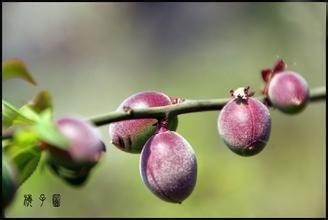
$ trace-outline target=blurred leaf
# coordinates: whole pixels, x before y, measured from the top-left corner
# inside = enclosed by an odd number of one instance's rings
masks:
[[[24,146],[33,144],[36,145],[39,139],[37,131],[31,127],[27,127],[27,128],[19,130],[14,134],[13,138],[13,142],[15,145]]]
[[[40,160],[41,152],[37,145],[36,144],[24,145],[25,146],[18,145],[13,143],[13,144],[5,148],[5,153],[9,161],[13,164],[14,164],[17,170],[19,179],[19,185],[20,185],[28,178],[29,178],[37,167],[39,160]]]
[[[2,79],[4,80],[10,78],[21,78],[33,84],[34,85],[36,85],[36,83],[34,79],[33,79],[31,75],[28,71],[24,63],[24,62],[19,59],[11,59],[4,61],[2,64]]]
[[[50,109],[52,109],[52,100],[51,96],[49,92],[45,90],[43,90],[38,93],[31,103],[28,104],[28,106],[32,108],[35,111],[39,113],[49,108]]]
[[[36,131],[31,127],[29,127],[18,131],[14,134],[13,138],[4,149],[4,151],[10,162],[16,166],[19,178],[19,184],[22,184],[34,171],[37,166],[41,153],[39,148],[37,144],[38,140],[38,135]]]
[[[3,153],[2,154],[2,205],[4,205],[4,207],[7,207],[13,200],[15,196],[17,190],[18,184],[17,174],[16,171],[12,165],[8,163],[7,159]]]
[[[39,164],[40,170],[39,168],[40,172],[40,173],[44,173],[46,165],[46,161],[47,161],[48,154],[47,153],[49,152],[44,152],[46,153],[41,154],[41,158]]]
[[[23,116],[33,122],[36,122],[40,120],[40,116],[30,107],[27,105],[25,105],[18,110],[19,114]],[[14,118],[13,124],[25,124],[25,122],[21,120],[21,118],[19,117],[15,119]]]
[[[60,132],[55,125],[52,119],[51,109],[47,109],[41,113],[41,117],[37,124],[36,125],[37,130],[41,139],[46,142],[60,149],[65,149],[68,147],[69,143],[66,137],[60,133]]]
[[[3,100],[2,101],[2,120],[5,126],[11,126],[14,122],[15,120],[22,124],[32,124],[33,122],[33,121],[26,117],[13,106],[9,103]]]
[[[88,178],[90,173],[90,169],[86,167],[75,170],[69,169],[59,165],[55,162],[50,159],[51,160],[47,160],[47,164],[48,164],[50,168],[55,174],[56,175],[62,179],[67,183],[73,186],[79,187],[83,186],[86,182]]]
[[[86,175],[74,177],[62,177],[65,181],[71,185],[76,186],[76,187],[79,186],[83,186],[86,182],[89,176],[88,174]]]
[[[5,148],[11,144],[12,142],[12,140],[8,139],[4,140],[2,140],[2,147]]]

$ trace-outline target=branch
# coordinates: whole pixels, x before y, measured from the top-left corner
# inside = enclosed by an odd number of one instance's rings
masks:
[[[132,119],[150,118],[154,118],[159,119],[166,117],[171,117],[176,115],[190,113],[194,112],[211,111],[216,111],[221,110],[224,106],[232,98],[226,98],[224,99],[188,99],[180,103],[166,106],[156,107],[137,109],[128,109],[125,111],[116,111],[107,113],[107,114],[96,116],[89,118],[90,121],[97,126],[102,126],[114,122]],[[314,88],[310,92],[310,102],[322,101],[326,99],[326,86]],[[12,137],[12,134],[2,134],[2,140],[7,139]],[[256,99],[263,100],[264,96],[258,96]]]
[[[115,112],[111,112],[106,114],[93,117],[89,119],[92,122],[97,126],[100,126],[114,122],[131,119],[151,118],[155,118],[159,119],[164,117],[177,115],[182,114],[195,112],[208,111],[221,110],[223,107],[231,98],[224,99],[215,99],[193,100],[186,100],[181,103],[166,106],[138,109],[132,109],[125,111]],[[310,102],[319,101],[325,100],[326,96],[326,87],[318,87],[310,90]],[[264,96],[260,96],[256,99],[263,100]]]

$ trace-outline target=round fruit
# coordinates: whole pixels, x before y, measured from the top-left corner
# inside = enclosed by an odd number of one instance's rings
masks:
[[[156,132],[157,119],[132,119],[119,122],[111,123],[109,126],[109,134],[111,138],[111,142],[117,147],[122,150],[131,153],[140,153],[144,145],[149,138]],[[133,109],[153,107],[164,106],[172,104],[171,98],[162,93],[154,91],[147,91],[143,92],[137,93],[125,99],[120,105],[116,111],[123,111],[127,109]],[[177,117],[173,117],[169,122],[169,130],[176,130],[177,124]]]
[[[100,159],[105,147],[104,143],[100,140],[100,136],[97,129],[90,123],[80,118],[62,117],[55,121],[57,127],[62,134],[68,139],[69,145],[66,149],[61,149],[57,147],[49,145],[46,148],[50,151],[47,159],[47,163],[56,174],[68,182],[77,185],[83,183],[81,180],[86,180],[92,167],[95,166]]]
[[[275,74],[269,83],[268,92],[268,96],[273,106],[283,112],[291,114],[300,112],[304,109],[309,100],[309,90],[308,85],[305,79],[298,74],[294,72],[290,71],[283,71]]]
[[[197,175],[197,164],[195,155],[193,150],[189,143],[180,135],[178,133],[167,130],[165,131],[160,131],[149,139],[142,150],[140,161],[140,171],[142,179],[146,186],[158,197],[163,200],[174,203],[180,203],[190,195],[195,187]]]
[[[218,118],[218,130],[226,145],[234,152],[243,156],[250,156],[259,153],[265,146],[270,136],[271,124],[271,120],[269,111],[267,107],[259,101],[250,97],[249,98],[246,92],[243,96],[237,95],[224,106]]]

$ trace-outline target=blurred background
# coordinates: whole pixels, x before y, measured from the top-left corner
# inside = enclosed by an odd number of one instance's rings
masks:
[[[52,94],[56,116],[77,115],[88,117],[114,111],[123,99],[136,92],[147,90],[158,90],[170,96],[189,98],[220,98],[229,97],[229,90],[248,85],[259,95],[262,84],[260,69],[272,66],[278,57],[285,60],[289,69],[300,73],[308,82],[311,88],[325,85],[325,35],[326,3],[2,3],[2,59],[17,57],[25,61],[28,68],[38,83],[37,88],[17,78],[2,82],[2,97],[18,107],[30,100],[40,89],[48,89]],[[326,105],[324,101],[310,104],[302,113],[292,116],[271,109],[272,123],[271,138],[264,150],[257,156],[245,158],[232,153],[218,136],[217,127],[218,111],[181,115],[177,131],[189,141],[195,150],[198,162],[198,177],[196,186],[191,196],[180,205],[167,203],[157,198],[143,185],[139,172],[139,155],[126,153],[111,145],[107,126],[99,127],[108,151],[94,170],[85,186],[81,188],[72,188],[54,175],[47,168],[43,173],[39,168],[20,188],[13,203],[6,211],[7,217],[220,217],[322,217],[326,215],[325,118]],[[51,196],[55,193],[61,194],[61,207],[55,208],[51,205]],[[33,207],[24,207],[24,193],[33,195]],[[38,198],[43,192],[47,197],[42,208]]]

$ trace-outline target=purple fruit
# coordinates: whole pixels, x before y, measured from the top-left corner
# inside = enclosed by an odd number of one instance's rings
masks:
[[[56,120],[55,122],[60,132],[68,139],[69,143],[68,148],[64,150],[51,146],[48,147],[50,154],[51,159],[57,164],[70,169],[79,169],[83,166],[87,166],[88,165],[92,166],[98,162],[102,154],[105,149],[104,143],[100,140],[100,136],[97,129],[93,125],[86,121],[82,119],[78,118],[67,117],[63,117]]]
[[[163,200],[174,203],[180,203],[190,195],[195,187],[197,175],[197,164],[194,152],[190,145],[182,136],[175,132],[167,130],[165,131],[161,130],[149,139],[142,150],[140,160],[140,174],[145,185],[158,197]]]
[[[285,70],[286,66],[285,62],[281,59],[277,60],[277,61],[272,69],[268,68],[261,71],[262,77],[265,83],[262,93],[265,95],[265,99],[269,106],[273,106],[285,113],[292,114],[300,112],[304,109],[307,104],[309,100],[309,90],[308,85],[305,79],[295,72]]]
[[[124,151],[132,153],[140,153],[144,145],[149,138],[155,133],[156,129],[157,119],[133,119],[109,124],[109,134],[111,138],[111,141],[115,146]],[[153,107],[164,106],[173,104],[170,98],[166,95],[162,93],[154,91],[146,91],[144,92],[137,93],[125,99],[120,105],[117,110],[118,111],[129,109],[133,109]],[[175,117],[170,120],[169,125],[169,130],[175,130],[177,126],[177,117]]]
[[[290,71],[283,71],[274,75],[269,83],[268,90],[268,96],[273,106],[283,112],[291,114],[299,112],[303,110],[308,102],[309,98],[309,89],[306,80],[297,73]]]
[[[223,108],[218,119],[218,130],[226,145],[234,152],[243,156],[251,156],[260,152],[265,146],[270,136],[271,124],[270,112],[266,106],[256,99],[249,97],[247,88],[238,88],[234,94],[234,99],[229,101]],[[237,91],[246,91],[243,93]]]

